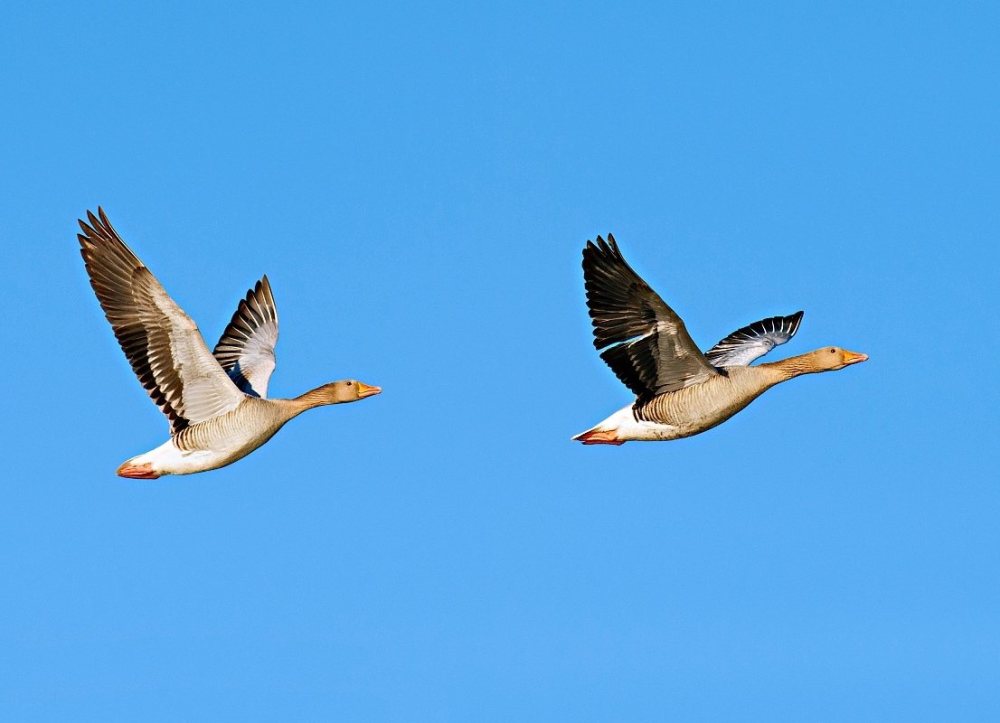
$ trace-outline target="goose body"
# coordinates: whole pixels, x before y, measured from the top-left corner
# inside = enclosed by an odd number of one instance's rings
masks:
[[[128,470],[136,477],[148,469],[149,475],[178,474],[189,474],[218,468],[239,460],[267,442],[282,426],[299,413],[288,400],[268,400],[247,396],[231,411],[209,420],[185,428],[151,451],[132,458],[119,467],[119,475]]]
[[[100,208],[97,216],[88,212],[88,222],[81,221],[78,237],[91,284],[121,346],[139,380],[170,423],[171,437],[158,447],[125,461],[118,469],[119,476],[150,479],[169,474],[190,474],[218,468],[239,460],[268,441],[284,424],[308,409],[331,404],[351,402],[379,393],[381,389],[355,380],[344,380],[324,385],[293,399],[267,399],[268,380],[275,367],[274,349],[278,332],[278,319],[270,284],[266,275],[245,295],[213,352],[209,351],[196,325],[170,297],[149,270],[123,242]]]
[[[787,342],[797,331],[804,312],[761,320],[734,332],[704,353],[695,345],[679,316],[642,280],[623,258],[612,235],[605,241],[600,237],[585,246],[583,264],[588,306],[593,325],[596,347],[613,371],[634,393],[637,399],[590,429],[573,438],[586,444],[622,444],[627,441],[661,441],[687,437],[706,431],[732,417],[773,386],[803,374],[836,370],[868,359],[866,355],[830,346],[777,362],[753,366],[749,364],[776,346]]]

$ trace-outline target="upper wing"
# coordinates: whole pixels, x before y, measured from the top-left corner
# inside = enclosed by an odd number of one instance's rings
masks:
[[[738,366],[745,366],[772,350],[775,346],[783,344],[791,339],[799,328],[804,312],[799,311],[791,315],[772,317],[755,322],[734,332],[719,342],[704,355],[714,365],[719,367]]]
[[[278,336],[278,316],[269,281],[266,274],[247,294],[245,299],[240,301],[238,307],[213,352],[214,356],[236,385],[244,392],[253,396],[266,397],[269,379],[276,366],[274,349]]]
[[[136,375],[153,400],[168,417],[172,433],[231,410],[244,398],[210,353],[196,325],[170,297],[148,269],[123,242],[99,207],[98,218],[88,211],[88,222],[79,221],[83,233],[78,235],[82,255],[94,290],[109,322]]]
[[[596,349],[606,348],[601,355],[618,377],[640,398],[676,390],[705,381],[719,373],[706,359],[690,337],[681,318],[642,280],[623,258],[613,237],[609,234],[607,243],[598,235],[596,244],[588,241],[583,253],[583,266],[588,306],[594,329]]]

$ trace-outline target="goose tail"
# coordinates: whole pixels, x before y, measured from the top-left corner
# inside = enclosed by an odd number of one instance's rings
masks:
[[[625,440],[618,439],[616,430],[603,430],[598,427],[595,427],[576,435],[572,439],[575,441],[580,441],[585,445],[608,444],[618,446],[624,444]]]

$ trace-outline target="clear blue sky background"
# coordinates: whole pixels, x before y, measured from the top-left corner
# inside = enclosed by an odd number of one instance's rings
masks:
[[[5,8],[0,87],[4,99],[0,193],[5,352],[0,560],[0,716],[5,720],[339,720],[343,721],[996,720],[1000,712],[1000,493],[996,471],[1000,10],[988,3],[653,4],[412,4],[101,4],[17,2]],[[347,376],[384,386],[382,397],[301,417],[254,455],[220,472],[148,483],[115,478],[118,463],[163,441],[167,427],[130,372],[90,290],[77,249],[75,219],[98,204],[214,344],[242,293],[267,271],[283,318],[272,393],[287,396]],[[805,309],[802,331],[777,357],[833,343],[871,354],[870,364],[794,381],[771,392],[721,428],[682,442],[587,449],[568,440],[630,399],[592,349],[579,264],[583,242],[608,230],[704,345],[759,317]]]

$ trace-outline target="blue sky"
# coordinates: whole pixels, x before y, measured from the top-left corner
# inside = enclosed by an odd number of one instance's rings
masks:
[[[1000,710],[1000,492],[995,475],[1000,84],[1000,11],[986,3],[639,4],[245,4],[22,3],[5,9],[0,239],[6,338],[0,555],[0,715],[6,720],[658,721],[663,720],[995,720]],[[74,219],[98,205],[214,344],[240,296],[265,271],[273,283],[282,323],[272,394],[290,396],[332,379],[354,377],[385,387],[380,398],[305,415],[251,457],[219,472],[147,483],[115,478],[118,463],[163,441],[167,425],[134,379],[93,297],[77,250]],[[608,231],[704,346],[762,316],[806,310],[801,332],[777,357],[834,343],[871,354],[871,363],[782,385],[720,428],[681,442],[587,449],[568,440],[630,399],[593,350],[579,270],[583,242]]]

